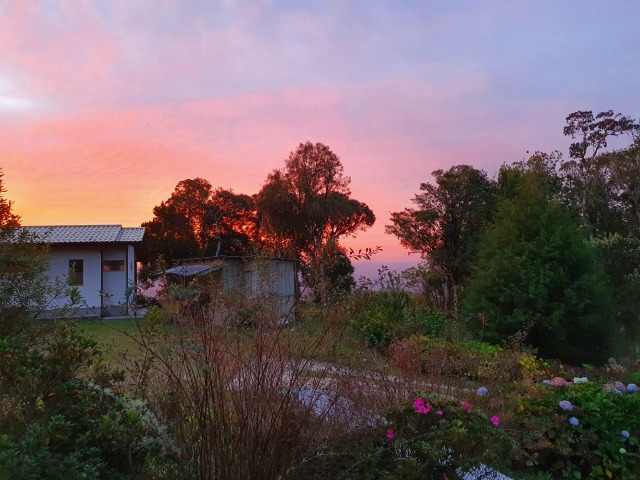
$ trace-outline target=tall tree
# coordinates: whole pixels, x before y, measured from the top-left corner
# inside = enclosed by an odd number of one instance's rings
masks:
[[[618,320],[624,331],[633,336],[637,336],[640,331],[640,138],[636,138],[635,142],[628,148],[606,153],[598,157],[607,172],[606,184],[609,194],[607,208],[601,207],[601,211],[608,213],[599,217],[596,231],[598,235],[593,238],[593,242],[597,248],[601,260],[612,283],[614,296],[618,304]]]
[[[248,195],[235,193],[231,190],[219,188],[214,190],[207,205],[207,210],[204,220],[207,241],[204,247],[204,254],[216,256],[221,254],[234,255],[242,255],[250,253],[262,247],[261,233],[254,199]]]
[[[335,252],[340,250],[339,239],[367,228],[374,224],[375,216],[366,204],[351,198],[349,188],[350,178],[344,175],[344,169],[339,157],[323,144],[307,142],[300,144],[296,150],[290,153],[283,170],[273,170],[255,199],[264,230],[272,237],[277,253],[281,255],[298,256],[305,262],[306,270],[305,280],[314,290],[318,297],[326,295],[328,274],[327,266],[335,260]]]
[[[204,224],[207,211],[207,204],[212,191],[212,185],[207,181],[200,178],[183,180],[179,182],[168,200],[164,201],[153,209],[154,219],[142,225],[147,228],[147,241],[149,248],[149,260],[154,260],[159,255],[165,255],[168,259],[196,257],[206,243]]]
[[[153,261],[160,255],[164,255],[168,260],[200,256],[231,255],[241,255],[250,252],[258,236],[258,220],[253,199],[249,195],[237,194],[230,190],[220,189],[214,190],[209,182],[200,178],[184,180],[178,183],[170,198],[154,208],[154,219],[143,224],[147,229],[147,243],[149,247],[149,261]]]
[[[570,147],[569,160],[563,163],[562,170],[567,187],[581,216],[582,224],[588,231],[614,288],[613,293],[618,305],[617,318],[624,331],[635,335],[640,329],[640,256],[638,252],[638,236],[640,232],[640,122],[610,110],[594,116],[590,111],[575,112],[568,116],[564,134],[576,140]],[[631,137],[633,142],[630,146],[612,151],[606,150],[612,137],[619,137],[624,135]]]
[[[572,142],[569,149],[569,159],[561,165],[569,191],[573,194],[584,223],[594,235],[614,233],[621,226],[615,189],[612,183],[612,156],[604,153],[612,137],[628,135],[636,139],[640,133],[640,124],[631,118],[609,110],[593,115],[592,111],[576,111],[567,116],[563,134],[577,141]]]
[[[629,147],[607,155],[609,157],[607,162],[610,166],[612,187],[615,193],[625,227],[627,232],[632,232],[637,234],[640,230],[640,137],[639,135]]]
[[[579,363],[586,361],[601,360],[609,354],[607,341],[612,331],[612,309],[607,279],[597,260],[594,247],[587,242],[575,216],[562,203],[548,183],[556,181],[546,173],[517,165],[501,169],[499,180],[502,191],[509,192],[502,199],[494,222],[487,228],[467,287],[464,305],[467,313],[480,316],[485,322],[475,324],[479,330],[483,328],[483,339],[498,343],[521,331],[527,332],[526,342],[538,348],[541,355]]]
[[[415,195],[412,201],[418,208],[407,208],[403,211],[391,214],[391,224],[386,226],[386,232],[398,237],[402,245],[418,253],[427,260],[431,269],[440,269],[446,277],[447,309],[457,314],[457,299],[458,291],[469,271],[469,264],[472,254],[474,241],[477,235],[492,217],[495,208],[496,192],[496,183],[488,178],[485,172],[466,165],[457,165],[446,171],[437,170],[432,173],[436,184],[422,183],[420,189],[422,193]]]
[[[36,242],[36,238],[25,230],[20,228],[20,217],[12,212],[12,202],[4,197],[5,190],[2,172],[0,168],[0,334],[4,323],[22,316],[28,311],[35,312],[45,308],[47,302],[54,293],[52,286],[46,273],[49,265],[48,250],[46,245]]]
[[[20,223],[20,217],[12,212],[12,202],[4,198],[4,194],[6,191],[3,181],[4,174],[0,168],[0,228],[4,230],[15,228],[19,227]]]

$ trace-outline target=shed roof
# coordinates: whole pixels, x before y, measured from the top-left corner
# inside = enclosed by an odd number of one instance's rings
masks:
[[[27,226],[23,227],[31,234],[36,235],[38,241],[45,243],[56,244],[76,244],[80,243],[84,244],[97,243],[137,243],[142,241],[145,233],[145,227],[123,227],[120,225],[65,225],[61,226]]]
[[[165,274],[176,275],[183,277],[189,277],[221,269],[221,265],[182,265],[165,270]]]

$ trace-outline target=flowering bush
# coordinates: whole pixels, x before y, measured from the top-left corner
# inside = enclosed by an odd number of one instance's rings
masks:
[[[490,419],[471,406],[468,410],[459,402],[435,395],[424,395],[388,412],[386,416],[386,425],[352,433],[323,451],[309,459],[294,472],[296,480],[322,480],[328,478],[361,479],[430,479],[459,478],[459,471],[471,471],[481,463],[495,466],[512,452],[513,444],[500,427],[500,420],[497,415]]]
[[[540,387],[539,394],[521,399],[517,440],[523,450],[521,458],[515,457],[516,461],[560,477],[591,479],[612,478],[630,480],[640,478],[640,455],[639,451],[640,423],[640,397],[637,393],[623,393],[620,385],[612,384],[606,388],[596,382],[571,384],[561,389]]]
[[[627,388],[622,382],[618,381],[614,382],[605,384],[603,388],[606,393],[621,394],[625,393],[627,392]]]
[[[442,478],[447,475],[451,478],[457,478],[456,470],[460,469],[467,471],[476,467],[481,463],[494,464],[512,448],[512,444],[506,435],[498,427],[501,421],[496,414],[490,419],[465,402],[461,403],[433,395],[416,398],[411,407],[400,407],[387,415],[388,425],[393,431],[393,437],[388,440],[388,448],[381,452],[380,460],[391,467],[397,478],[415,478],[411,475],[419,471],[422,478]]]

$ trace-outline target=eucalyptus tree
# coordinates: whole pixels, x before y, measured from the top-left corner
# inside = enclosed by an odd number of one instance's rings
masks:
[[[569,159],[562,163],[561,167],[568,189],[573,195],[584,224],[594,236],[614,233],[623,228],[623,221],[620,202],[620,192],[615,182],[620,180],[619,172],[637,174],[637,172],[626,172],[624,156],[616,152],[610,152],[606,150],[613,138],[626,135],[636,140],[640,134],[640,124],[630,117],[608,110],[594,115],[592,111],[576,111],[567,116],[563,134],[574,139],[569,148]]]
[[[339,242],[341,238],[365,230],[374,224],[375,216],[371,209],[364,203],[351,197],[350,185],[351,179],[344,174],[344,168],[340,159],[328,146],[318,143],[300,143],[296,150],[290,153],[283,169],[277,169],[270,173],[256,198],[256,204],[262,228],[270,240],[276,254],[298,258],[303,261],[306,283],[313,289],[318,299],[327,295],[329,276],[329,265],[335,265],[336,252],[345,252]],[[350,261],[341,253],[342,263]]]

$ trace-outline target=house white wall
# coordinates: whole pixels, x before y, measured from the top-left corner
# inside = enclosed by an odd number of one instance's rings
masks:
[[[52,244],[50,248],[51,261],[49,275],[52,280],[67,283],[69,279],[70,261],[83,260],[83,284],[75,286],[80,293],[89,311],[82,311],[81,313],[92,315],[101,315],[101,307],[116,307],[126,305],[126,295],[128,287],[134,285],[136,280],[134,246],[125,244],[119,245],[68,245]],[[103,261],[123,261],[124,270],[103,271]],[[57,299],[51,308],[60,308],[69,304],[69,297]]]
[[[50,250],[51,259],[49,275],[53,281],[67,282],[69,275],[69,262],[72,260],[83,260],[83,285],[77,287],[84,300],[89,308],[96,308],[99,315],[100,304],[101,274],[102,267],[100,250],[96,245],[79,246],[51,245]],[[69,298],[63,298],[55,300],[53,308],[59,308],[68,303]]]
[[[128,282],[130,270],[129,266],[128,249],[126,245],[118,245],[112,246],[110,245],[101,247],[103,261],[119,261],[123,262],[124,270],[120,271],[102,271],[102,289],[104,293],[103,305],[109,307],[123,305],[126,303],[126,292],[129,282]]]

